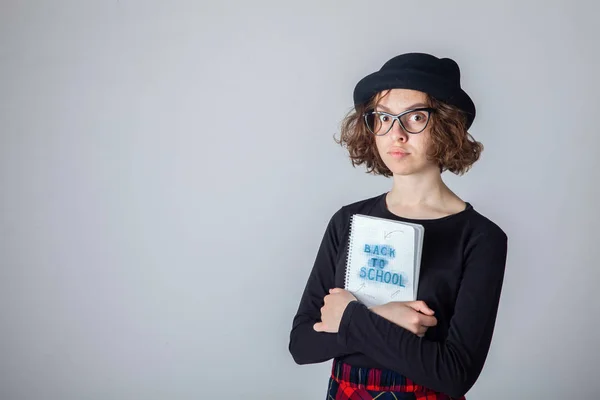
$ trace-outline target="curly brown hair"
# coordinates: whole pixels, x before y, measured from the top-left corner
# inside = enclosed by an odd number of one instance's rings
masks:
[[[483,148],[482,143],[475,141],[466,128],[466,119],[464,113],[456,107],[427,96],[428,106],[435,109],[431,117],[430,135],[431,139],[428,155],[431,160],[435,160],[440,167],[441,172],[447,170],[458,175],[465,174],[479,158]],[[340,139],[335,138],[336,142],[347,149],[353,166],[365,164],[368,173],[390,177],[392,173],[383,162],[376,147],[374,135],[366,129],[363,116],[366,111],[374,109],[378,103],[389,91],[382,96],[374,96],[369,102],[357,106],[346,115],[341,124]]]

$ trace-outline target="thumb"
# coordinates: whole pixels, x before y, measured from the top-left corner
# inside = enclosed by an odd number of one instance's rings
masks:
[[[313,325],[313,329],[318,332],[322,332],[324,331],[324,327],[322,322],[318,322]]]
[[[405,304],[414,310],[422,313],[426,315],[433,315],[434,311],[426,305],[426,303],[422,301],[410,301],[412,302],[408,302]]]
[[[333,288],[329,290],[329,293],[333,294],[342,292],[344,290],[340,288]]]

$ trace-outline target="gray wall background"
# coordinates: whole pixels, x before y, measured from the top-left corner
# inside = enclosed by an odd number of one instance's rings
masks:
[[[598,7],[593,1],[378,1],[229,2],[87,1],[0,1],[0,399],[205,399],[228,395],[252,399],[323,399],[330,365],[296,366],[286,349],[291,322],[328,218],[342,205],[387,191],[392,182],[351,167],[343,150],[331,140],[349,107],[355,82],[394,55],[414,50],[455,58],[462,67],[465,87],[478,104],[478,116],[470,132],[487,146],[480,161],[465,177],[444,176],[453,190],[503,227],[510,237],[510,253],[498,322],[488,363],[468,399],[595,398],[600,394],[598,264],[599,133],[597,128],[600,59]]]

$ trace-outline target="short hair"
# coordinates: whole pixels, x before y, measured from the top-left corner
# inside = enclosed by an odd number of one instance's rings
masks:
[[[436,110],[432,113],[429,127],[431,140],[428,152],[428,157],[439,165],[441,172],[448,171],[460,175],[465,174],[479,158],[483,148],[482,143],[475,141],[466,128],[466,117],[463,111],[456,107],[427,96],[428,106]],[[357,106],[346,115],[341,124],[340,138],[334,141],[347,149],[353,166],[365,165],[368,173],[389,177],[393,175],[384,163],[379,154],[376,144],[374,134],[367,129],[363,116],[365,112],[375,109],[376,105],[388,92],[381,96],[376,95],[368,102]]]

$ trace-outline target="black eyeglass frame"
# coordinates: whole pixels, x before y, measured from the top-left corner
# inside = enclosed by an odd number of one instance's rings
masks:
[[[406,132],[412,134],[416,134],[420,133],[424,131],[428,125],[431,118],[431,114],[435,113],[435,109],[430,107],[424,107],[422,108],[418,108],[407,110],[397,115],[395,115],[381,111],[377,111],[373,110],[365,112],[363,115],[365,125],[369,131],[373,134],[377,136],[383,136],[387,134],[392,128],[395,121],[397,120],[402,129]],[[420,131],[414,132],[408,130],[404,125],[400,119],[401,116],[418,111],[424,111],[428,112],[427,121],[424,127]],[[367,121],[367,117],[371,115],[383,115],[391,117],[393,119],[391,124],[387,131],[383,133],[376,133],[371,130]]]

